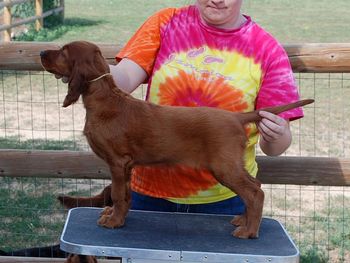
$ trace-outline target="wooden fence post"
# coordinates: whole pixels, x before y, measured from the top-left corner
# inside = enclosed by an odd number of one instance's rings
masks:
[[[64,21],[65,11],[64,12],[65,8],[64,10],[65,4],[64,0],[60,0],[60,2],[59,6],[62,7],[63,10],[61,12],[62,23]]]
[[[43,0],[35,0],[35,6],[36,12],[36,16],[42,16],[43,12]],[[39,31],[42,27],[43,29],[43,18],[40,18],[36,20],[36,30]]]
[[[4,25],[11,25],[12,16],[11,13],[11,7],[9,6],[5,6],[3,15]],[[10,42],[11,40],[11,28],[9,28],[3,31],[5,32],[3,33],[4,37],[4,42]]]

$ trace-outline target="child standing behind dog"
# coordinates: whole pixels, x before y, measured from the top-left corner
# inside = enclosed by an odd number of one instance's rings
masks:
[[[231,111],[242,112],[290,103],[299,99],[297,88],[288,58],[283,48],[276,40],[249,17],[241,13],[242,0],[197,0],[193,5],[177,8],[168,8],[160,11],[150,17],[138,30],[116,57],[118,64],[109,68],[118,87],[126,92],[131,93],[142,83],[148,83],[146,100],[156,104],[164,105],[198,107],[202,106],[215,107]],[[135,167],[132,178],[132,209],[172,212],[181,212],[241,215],[245,209],[243,202],[237,195],[221,185],[207,171],[197,171],[185,166],[169,167]],[[268,155],[279,155],[289,147],[292,139],[288,121],[303,117],[302,109],[298,108],[284,113],[279,116],[265,112],[261,113],[263,120],[256,124],[251,124],[246,127],[248,140],[245,153],[245,167],[249,174],[255,177],[258,169],[255,159],[255,146],[258,141],[263,152]]]

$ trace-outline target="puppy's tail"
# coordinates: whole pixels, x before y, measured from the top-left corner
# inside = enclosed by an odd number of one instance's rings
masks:
[[[304,99],[306,100],[301,100],[296,102],[284,105],[266,108],[250,112],[238,114],[238,118],[239,118],[242,124],[247,124],[245,123],[260,121],[262,118],[259,114],[260,111],[266,111],[274,114],[278,114],[295,108],[304,106],[312,103],[315,101],[312,99]]]
[[[63,195],[58,196],[57,198],[64,207],[68,209],[76,207],[99,207],[112,206],[113,204],[112,200],[111,199],[111,185],[105,187],[103,191],[97,195],[90,197],[79,197]]]

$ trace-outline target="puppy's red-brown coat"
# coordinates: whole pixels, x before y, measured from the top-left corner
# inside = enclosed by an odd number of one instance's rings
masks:
[[[41,53],[42,64],[46,70],[52,73],[69,77],[69,83],[68,92],[63,104],[64,107],[76,102],[81,94],[86,111],[86,120],[84,132],[93,151],[109,165],[112,178],[111,198],[114,206],[105,208],[99,220],[99,224],[111,228],[123,226],[131,202],[130,185],[131,169],[136,165],[175,165],[180,164],[209,171],[223,185],[235,192],[243,199],[246,206],[246,214],[233,218],[232,223],[237,226],[232,235],[242,238],[257,238],[262,214],[264,194],[260,187],[260,183],[249,175],[244,168],[243,154],[245,149],[246,139],[244,124],[262,119],[257,111],[248,113],[235,113],[214,108],[200,107],[199,108],[160,106],[136,99],[118,89],[111,76],[106,76],[95,81],[91,81],[108,72],[109,68],[98,47],[91,43],[79,41],[67,44],[61,50],[48,50]],[[312,100],[304,100],[292,104],[263,110],[275,113],[312,103]]]

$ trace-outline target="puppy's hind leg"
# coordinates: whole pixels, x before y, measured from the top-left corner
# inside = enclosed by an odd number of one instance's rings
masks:
[[[242,168],[238,164],[236,168],[234,165],[222,165],[217,169],[211,169],[216,179],[223,185],[227,187],[234,192],[240,196],[243,200],[246,206],[246,213],[236,219],[233,219],[232,223],[238,226],[233,233],[234,237],[245,238],[257,238],[261,221],[263,208],[264,194],[257,183],[253,180],[251,180],[250,175]]]
[[[247,214],[245,210],[244,214],[240,215],[236,215],[231,221],[231,224],[238,227],[239,226],[245,226],[247,223]],[[248,177],[252,182],[256,184],[259,189],[261,186],[261,182],[257,179],[251,176],[248,176]]]

